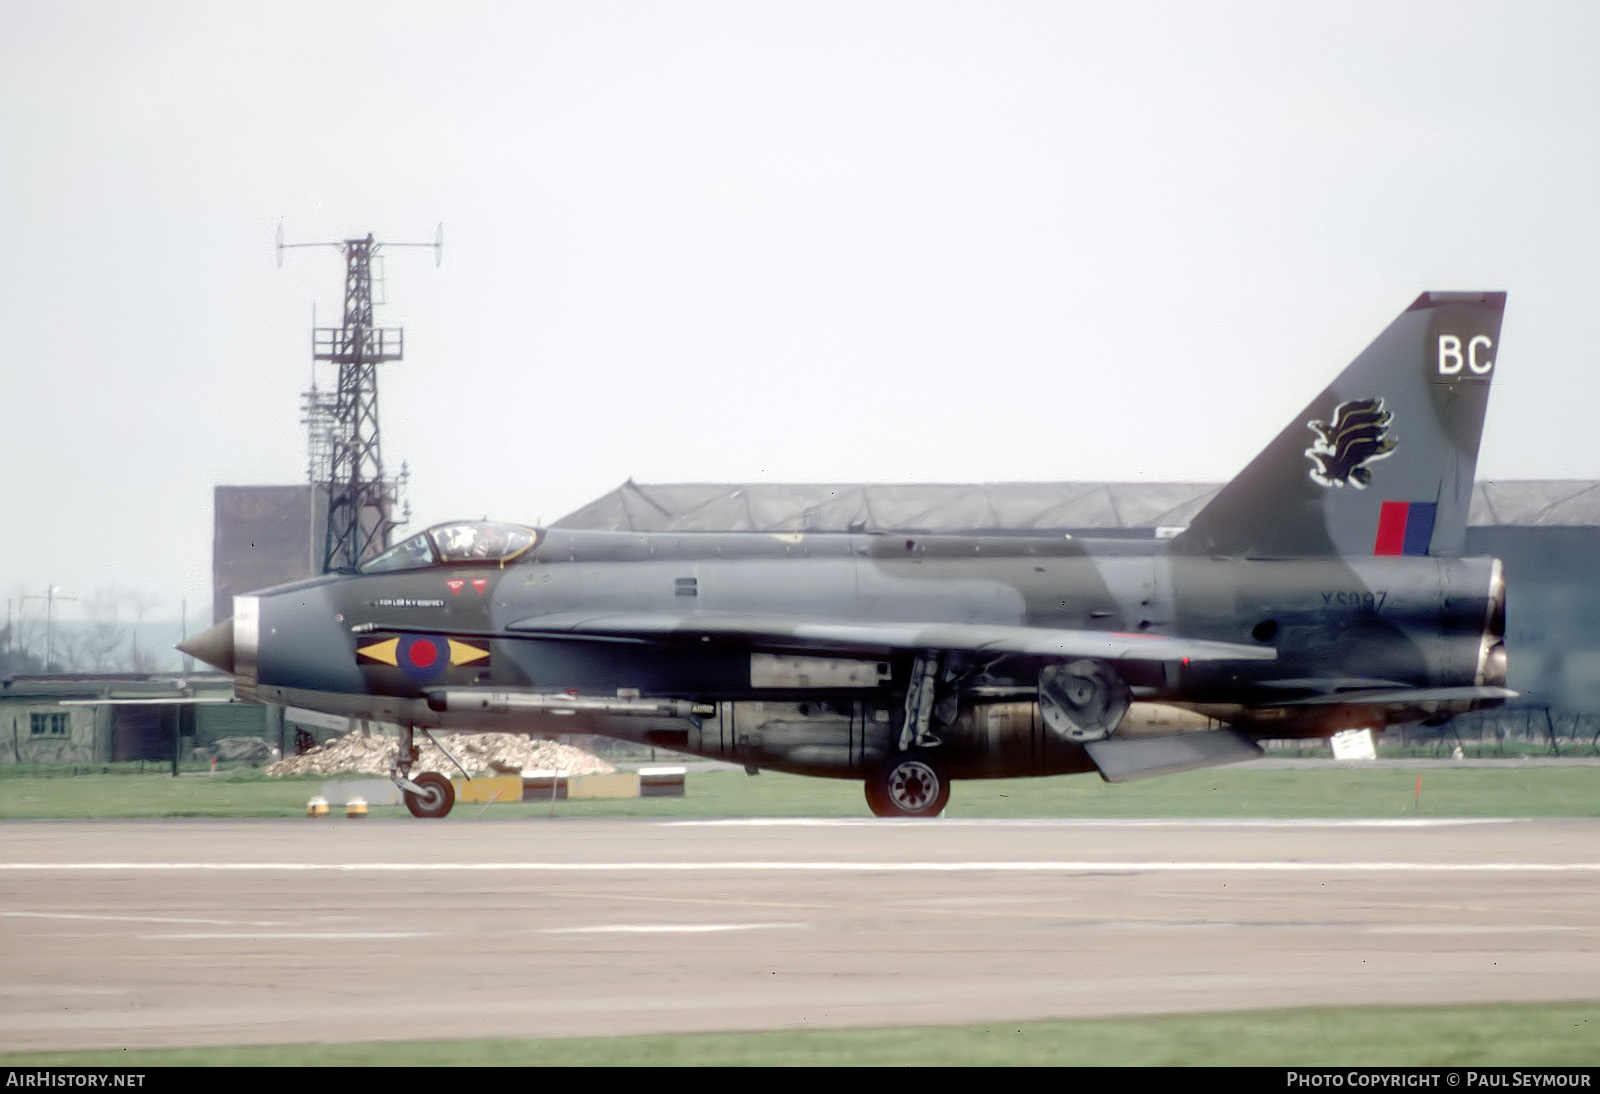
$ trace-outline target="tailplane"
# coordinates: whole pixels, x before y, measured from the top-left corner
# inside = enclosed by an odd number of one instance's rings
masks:
[[[1495,370],[1505,293],[1431,293],[1420,296],[1195,517],[1173,548],[1186,553],[1259,557],[1295,557],[1341,555],[1459,555],[1462,550],[1490,384]]]

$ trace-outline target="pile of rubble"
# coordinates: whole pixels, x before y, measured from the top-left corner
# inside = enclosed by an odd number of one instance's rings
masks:
[[[571,746],[505,733],[457,734],[440,732],[433,735],[471,775],[515,774],[525,770],[554,771],[563,775],[601,774],[614,772],[613,766],[589,753]],[[392,769],[398,749],[398,738],[384,735],[366,736],[357,731],[266,767],[265,773],[270,776],[301,775],[327,775],[351,773],[386,775]],[[433,770],[452,778],[459,777],[462,771],[419,731],[414,738],[420,750],[420,761],[413,769],[413,775]]]

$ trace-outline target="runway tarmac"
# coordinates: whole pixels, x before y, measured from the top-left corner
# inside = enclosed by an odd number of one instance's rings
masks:
[[[6,822],[0,834],[0,1050],[569,1035],[974,1022],[1300,1005],[1600,999],[1600,821],[789,821],[487,820]]]

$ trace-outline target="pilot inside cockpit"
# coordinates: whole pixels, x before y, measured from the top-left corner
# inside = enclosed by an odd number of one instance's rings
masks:
[[[441,560],[446,563],[507,561],[530,547],[536,538],[535,531],[520,526],[484,521],[472,522],[457,522],[436,527],[430,531]]]
[[[467,563],[497,562],[504,564],[532,547],[537,539],[537,531],[522,526],[484,521],[462,521],[439,525],[413,536],[379,555],[361,567],[362,572],[370,573],[421,568],[437,564],[456,565]]]
[[[442,557],[446,560],[458,560],[473,557],[485,557],[480,553],[475,555],[474,548],[478,540],[478,529],[476,525],[463,523],[443,526],[435,529],[433,533],[434,539]]]

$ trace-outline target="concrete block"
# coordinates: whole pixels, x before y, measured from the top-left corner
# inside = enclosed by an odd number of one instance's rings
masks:
[[[673,767],[642,767],[639,771],[639,797],[653,797],[686,796],[686,769],[680,765]]]
[[[453,779],[457,802],[466,803],[513,802],[523,800],[524,782],[520,775],[499,775],[495,776],[482,776],[471,779]]]
[[[637,773],[617,772],[618,773],[574,776],[567,779],[567,795],[569,799],[612,799],[635,798],[640,796],[640,778]]]

